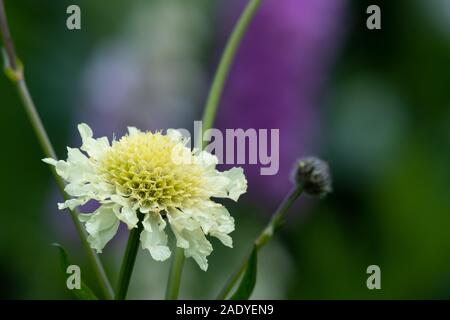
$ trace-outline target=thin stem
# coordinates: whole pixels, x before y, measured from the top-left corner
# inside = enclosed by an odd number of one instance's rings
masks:
[[[303,188],[299,185],[295,185],[283,200],[279,206],[266,227],[255,241],[255,244],[258,250],[264,246],[273,236],[276,231],[280,228],[284,221],[284,217],[289,209],[295,202],[303,192]]]
[[[248,253],[243,260],[239,266],[231,275],[218,295],[216,299],[219,300],[224,300],[240,278],[245,271],[247,267],[249,259],[250,259],[250,253]]]
[[[32,125],[34,132],[46,157],[57,159],[56,154],[40,118],[28,88],[23,74],[23,70],[15,53],[13,43],[8,26],[3,0],[0,0],[0,29],[6,53],[6,72],[9,78],[16,87],[23,106]],[[74,209],[70,213],[73,221],[89,260],[93,267],[94,271],[104,295],[108,299],[112,299],[114,295],[112,289],[100,260],[96,254],[89,245],[85,231],[82,227],[78,219],[78,214]],[[51,169],[58,187],[62,193],[64,198],[68,200],[68,196],[64,190],[65,185],[63,180],[57,175],[55,170]]]
[[[35,106],[28,89],[25,79],[22,79],[17,81],[16,85],[18,93],[22,103],[25,107],[25,110],[41,147],[45,155],[52,158],[56,159],[56,155],[52,145],[40,119]],[[60,178],[58,180],[62,181]],[[62,185],[64,186],[64,182]]]
[[[0,26],[2,37],[3,42],[5,46],[6,51],[10,65],[14,70],[17,69],[16,58],[15,50],[14,46],[9,29],[7,20],[6,13],[3,0],[0,0]]]
[[[172,262],[171,268],[167,285],[166,294],[166,300],[176,300],[178,297],[183,267],[185,257],[184,256],[184,249],[180,248],[177,248]]]
[[[218,106],[226,80],[237,50],[246,31],[248,26],[259,6],[262,0],[250,0],[240,17],[227,43],[223,53],[211,87],[209,93],[204,112],[203,119],[203,126],[204,130],[208,130],[213,126]]]
[[[203,127],[205,131],[212,127],[216,116],[218,104],[232,63],[243,36],[262,0],[250,0],[240,17],[232,32],[222,55],[211,86],[208,96],[203,115]],[[182,272],[185,259],[183,249],[177,247],[172,263],[167,285],[166,299],[177,299],[180,285]]]
[[[286,213],[293,204],[299,197],[303,190],[300,186],[296,186],[291,190],[282,202],[272,217],[265,229],[261,233],[255,241],[255,245],[258,251],[272,238],[275,232],[279,229],[283,222],[284,217]],[[236,270],[229,278],[217,297],[218,300],[222,300],[226,298],[229,294],[246,269],[251,254],[247,254],[242,262]]]
[[[142,222],[138,223],[136,228],[133,228],[130,232],[124,257],[122,263],[117,290],[116,300],[124,300],[126,297],[129,285],[135,262],[140,241],[140,235],[143,228]]]

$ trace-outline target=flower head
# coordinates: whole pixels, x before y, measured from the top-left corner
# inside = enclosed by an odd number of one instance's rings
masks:
[[[166,135],[159,132],[142,132],[133,127],[129,127],[129,133],[118,140],[113,140],[111,145],[106,137],[94,139],[92,131],[86,124],[80,124],[78,128],[82,139],[82,147],[78,148],[68,148],[68,157],[66,161],[46,158],[42,161],[55,166],[57,173],[68,183],[64,189],[72,198],[63,203],[58,204],[59,209],[74,208],[84,204],[90,200],[97,200],[101,206],[91,214],[80,214],[80,219],[85,225],[91,247],[101,252],[105,245],[116,233],[121,220],[131,229],[142,223],[143,227],[140,237],[142,247],[148,249],[153,259],[161,261],[166,260],[170,255],[165,229],[168,222],[176,238],[177,246],[183,248],[187,257],[193,257],[202,270],[206,270],[208,265],[206,257],[212,252],[212,247],[205,235],[215,236],[226,246],[232,247],[232,240],[229,235],[234,229],[234,220],[225,207],[211,200],[211,198],[230,198],[237,201],[240,195],[246,192],[247,182],[241,168],[233,168],[228,171],[220,172],[215,169],[217,158],[207,152],[189,149],[186,145],[187,141],[177,130],[168,129]]]
[[[296,183],[300,184],[303,188],[305,192],[309,194],[314,195],[324,196],[332,191],[332,183],[331,176],[328,164],[324,161],[318,158],[314,157],[306,157],[298,160],[295,170],[295,177]]]

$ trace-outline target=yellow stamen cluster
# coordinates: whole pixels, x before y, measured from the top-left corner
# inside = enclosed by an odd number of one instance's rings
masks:
[[[124,136],[118,141],[114,142],[111,148],[102,158],[99,162],[99,170],[106,181],[115,186],[118,193],[131,199],[134,203],[138,202],[140,207],[146,207],[156,211],[162,210],[168,207],[180,207],[192,205],[196,202],[205,198],[205,193],[203,187],[202,168],[193,162],[180,164],[173,161],[173,149],[181,144],[160,133],[142,132]]]

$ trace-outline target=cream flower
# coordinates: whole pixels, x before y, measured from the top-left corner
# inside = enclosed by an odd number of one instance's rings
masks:
[[[232,247],[232,239],[229,235],[234,229],[234,220],[225,207],[211,200],[211,198],[229,198],[237,201],[240,195],[246,192],[247,184],[242,168],[233,168],[228,171],[220,172],[215,169],[218,158],[204,151],[191,150],[186,146],[187,140],[176,130],[167,130],[166,136],[160,133],[142,132],[133,127],[128,128],[129,133],[110,145],[106,137],[94,139],[92,130],[85,123],[78,126],[82,141],[82,148],[68,148],[68,157],[66,161],[50,159],[43,159],[43,161],[56,167],[56,171],[67,183],[65,190],[72,198],[63,203],[57,204],[60,210],[67,208],[73,209],[93,199],[100,203],[100,207],[91,214],[81,214],[79,218],[85,225],[91,247],[99,253],[117,232],[120,221],[124,223],[131,229],[142,223],[143,227],[140,237],[142,247],[148,250],[154,259],[160,261],[168,259],[171,253],[166,232],[166,227],[168,223],[176,238],[176,245],[184,250],[185,256],[194,258],[202,270],[207,270],[208,264],[206,257],[213,251],[212,245],[205,236],[209,235],[218,238],[224,245]]]

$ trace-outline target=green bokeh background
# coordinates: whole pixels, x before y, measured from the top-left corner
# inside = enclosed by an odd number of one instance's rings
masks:
[[[424,1],[399,0],[379,2],[382,8],[382,31],[368,31],[365,26],[366,18],[365,9],[372,1],[352,0],[349,5],[346,38],[332,71],[325,95],[320,154],[330,162],[334,177],[334,191],[328,198],[299,209],[306,218],[286,226],[276,240],[263,250],[259,263],[260,269],[255,296],[260,298],[379,299],[450,298],[450,31],[436,23],[436,18],[424,9]],[[65,287],[65,276],[60,268],[57,252],[50,244],[57,241],[67,247],[73,261],[81,266],[83,279],[93,284],[89,266],[73,231],[69,215],[55,212],[54,183],[47,166],[40,161],[42,154],[14,89],[4,76],[0,76],[1,155],[0,160],[0,299],[68,299],[72,297]],[[18,52],[25,65],[29,86],[45,126],[59,155],[63,157],[77,120],[78,83],[85,62],[98,44],[116,34],[133,1],[6,0],[10,24]],[[228,250],[213,242],[215,250],[210,259],[210,271],[202,274],[190,259],[184,273],[182,298],[211,298],[240,259],[268,218],[256,213],[252,203],[231,207],[239,226],[234,235],[236,249]],[[130,298],[162,298],[170,262],[156,263],[141,251],[131,287]],[[115,281],[125,240],[123,235],[116,238],[102,256],[109,274]],[[65,29],[66,7],[74,2],[82,7],[83,30],[72,32]],[[379,265],[382,273],[382,290],[368,290],[366,268],[373,264]],[[214,33],[202,50],[204,58],[199,61],[206,70],[212,70],[210,55],[216,51]],[[192,0],[203,5],[207,21],[213,22],[215,2]],[[450,8],[443,1],[432,1],[432,6]]]

